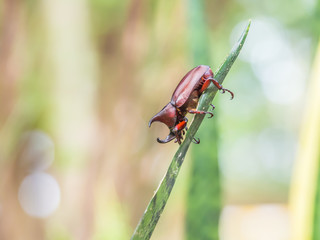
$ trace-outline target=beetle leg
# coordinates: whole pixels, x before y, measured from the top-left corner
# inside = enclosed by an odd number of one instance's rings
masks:
[[[182,130],[186,127],[187,121],[184,121],[184,120],[180,122],[172,129],[174,130],[171,130],[175,133],[176,133]]]
[[[212,104],[209,105],[212,107],[212,112],[215,108],[216,107]]]
[[[178,132],[175,133],[176,139],[175,143],[176,142],[178,142],[179,146],[181,143],[182,138],[178,133]]]
[[[185,130],[189,129],[187,128],[187,124],[188,120],[185,116],[183,120],[176,125],[171,131],[171,132],[167,137],[165,140],[160,140],[158,137],[157,141],[160,143],[165,143],[170,141],[176,138],[174,142],[178,142],[180,146],[182,139],[183,141],[183,135],[185,135]]]
[[[200,139],[198,138],[193,138],[192,141],[193,143],[198,144],[200,143]]]
[[[183,136],[181,135],[184,135],[184,129],[186,126],[187,122],[183,120],[179,123],[172,129],[172,133],[175,135],[176,139],[180,146],[181,143],[181,140],[183,140]]]
[[[184,117],[184,121],[187,123],[188,122],[188,118],[186,117]]]
[[[202,86],[200,90],[200,94],[201,93],[207,89],[209,86],[211,81],[220,91],[221,89],[222,93],[225,93],[226,91],[230,93],[231,95],[231,99],[235,98],[234,97],[234,96],[233,92],[227,89],[223,88],[221,84],[216,80],[213,78],[207,78],[209,79],[204,79],[205,81]]]
[[[209,114],[211,115],[207,118],[212,118],[213,117],[213,113],[211,112],[201,111],[194,109],[192,109],[188,111],[189,113],[194,114]]]

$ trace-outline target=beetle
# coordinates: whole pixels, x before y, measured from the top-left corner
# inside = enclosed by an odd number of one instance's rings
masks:
[[[172,96],[171,100],[160,112],[153,116],[149,122],[149,128],[152,123],[157,121],[163,123],[167,125],[170,131],[169,135],[163,140],[157,138],[158,143],[168,143],[174,139],[179,145],[183,139],[183,136],[187,130],[187,124],[188,120],[186,117],[186,113],[197,114],[210,114],[209,118],[213,117],[213,113],[208,111],[200,111],[196,109],[201,95],[209,86],[211,82],[223,93],[228,92],[231,94],[231,99],[233,99],[234,95],[230,90],[223,88],[221,84],[216,80],[215,81],[213,72],[209,66],[204,65],[200,65],[190,70],[182,79],[177,86]],[[193,138],[193,143],[200,144],[200,139]],[[214,110],[214,106],[211,103],[211,105]]]

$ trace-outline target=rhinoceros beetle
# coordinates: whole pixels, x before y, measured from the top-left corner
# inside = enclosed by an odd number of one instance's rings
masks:
[[[214,75],[210,67],[205,65],[201,65],[194,68],[187,73],[182,79],[178,85],[173,93],[171,100],[161,111],[151,118],[149,122],[149,128],[152,123],[158,121],[163,123],[167,125],[170,131],[169,135],[163,140],[157,138],[158,143],[167,143],[173,140],[173,139],[180,144],[183,139],[183,136],[187,130],[187,124],[188,120],[186,117],[186,113],[197,114],[210,114],[209,118],[213,117],[213,112],[200,111],[196,109],[198,104],[199,99],[203,92],[207,89],[211,82],[220,90],[224,93],[227,91],[231,94],[231,99],[233,99],[234,95],[230,90],[224,88],[214,79]],[[200,139],[193,138],[193,143],[200,144]],[[214,110],[214,107],[211,103],[211,105]]]

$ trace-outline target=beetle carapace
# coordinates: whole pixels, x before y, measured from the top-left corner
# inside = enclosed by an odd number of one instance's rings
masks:
[[[201,65],[194,68],[187,73],[181,80],[173,93],[171,100],[161,111],[151,118],[149,122],[149,128],[152,123],[157,121],[161,122],[167,125],[170,131],[169,135],[163,140],[157,138],[158,143],[166,143],[172,141],[174,138],[180,145],[183,139],[183,136],[187,130],[187,124],[188,120],[186,117],[186,113],[197,114],[210,114],[209,118],[213,117],[213,112],[200,111],[196,109],[198,104],[199,99],[203,92],[207,89],[211,82],[220,90],[224,93],[227,91],[231,94],[231,99],[233,99],[234,95],[230,90],[224,88],[214,79],[214,75],[210,67],[205,65]],[[193,138],[193,143],[200,143],[200,139]],[[212,106],[214,110],[214,106],[212,105]]]

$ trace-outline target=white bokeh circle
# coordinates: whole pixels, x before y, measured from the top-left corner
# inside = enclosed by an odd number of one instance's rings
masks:
[[[58,208],[60,201],[60,188],[56,180],[50,175],[46,173],[40,172],[35,172],[25,177],[21,184],[19,188],[18,198],[21,206],[26,213],[31,216],[41,218],[45,218],[49,216]]]

